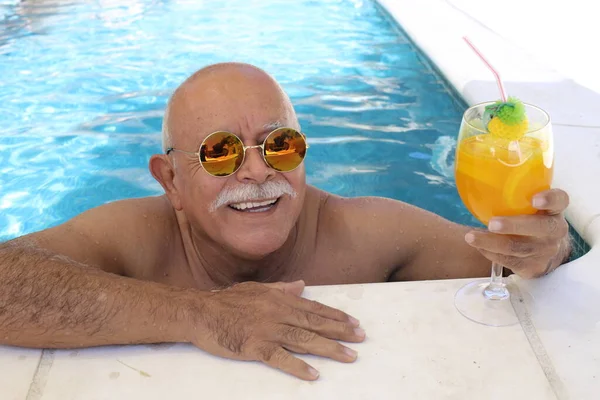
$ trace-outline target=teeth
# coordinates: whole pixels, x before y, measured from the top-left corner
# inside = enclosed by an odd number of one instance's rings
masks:
[[[276,199],[272,200],[271,200],[259,202],[247,202],[231,204],[230,203],[230,207],[235,208],[233,209],[240,210],[251,209],[259,207],[264,207],[266,208],[259,210],[255,210],[258,211],[262,211],[267,209],[269,208],[264,206],[269,206],[273,204],[278,200]]]

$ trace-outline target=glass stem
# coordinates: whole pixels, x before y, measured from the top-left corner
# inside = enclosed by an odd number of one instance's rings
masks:
[[[490,284],[486,287],[483,294],[487,299],[492,300],[503,300],[509,298],[509,293],[503,280],[503,265],[493,262],[492,265],[492,271],[490,280]]]

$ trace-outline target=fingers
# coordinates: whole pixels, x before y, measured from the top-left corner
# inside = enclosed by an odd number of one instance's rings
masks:
[[[357,319],[340,310],[325,305],[321,303],[300,297],[305,285],[304,281],[300,280],[295,282],[287,283],[282,282],[263,284],[265,286],[272,289],[276,289],[281,291],[285,294],[293,296],[282,296],[281,301],[285,304],[293,308],[309,312],[325,318],[346,323],[349,323],[354,326],[358,327],[360,323]]]
[[[365,337],[365,331],[358,327],[359,322],[344,312],[317,302],[305,299],[300,296],[304,288],[304,281],[299,282],[262,284],[254,282],[241,283],[216,293],[209,298],[216,329],[208,343],[198,343],[199,347],[212,349],[212,353],[239,359],[258,360],[305,380],[316,380],[319,374],[305,362],[293,356],[289,351],[311,354],[326,357],[343,362],[353,362],[357,356],[356,352],[335,341],[344,340],[350,342],[362,342]],[[243,328],[235,338],[235,347],[221,340],[213,340],[215,336],[231,335],[232,330],[238,326]],[[230,325],[224,325],[222,321],[227,321]],[[235,321],[234,327],[228,321]],[[220,326],[230,326],[226,330]]]
[[[274,368],[276,368],[302,379],[307,380],[314,380],[319,377],[319,373],[313,368],[305,362],[294,356],[283,348],[302,354],[308,353],[319,356],[326,357],[342,362],[349,363],[355,361],[357,357],[357,352],[338,343],[332,340],[326,339],[313,332],[291,326],[283,326],[277,330],[277,336],[275,340],[280,343],[266,343],[258,347],[257,352],[257,359]]]
[[[249,292],[262,288],[267,291],[262,294],[259,310],[267,313],[266,317],[276,323],[283,323],[320,333],[329,338],[357,342],[364,340],[365,334],[364,330],[357,328],[360,324],[358,320],[341,311],[318,302],[302,298],[293,294],[288,290],[287,294],[283,292],[295,284],[297,288],[303,288],[305,282],[299,281],[299,283],[288,284],[279,282],[270,284],[247,283],[238,285],[238,291],[243,287]]]
[[[333,340],[324,338],[313,332],[303,329],[290,326],[282,326],[278,331],[277,341],[290,350],[302,354],[307,353],[319,356],[326,357],[342,362],[349,363],[355,361],[357,357],[357,352]]]
[[[258,360],[274,368],[279,369],[285,372],[301,379],[311,381],[315,380],[319,377],[319,373],[313,368],[305,362],[295,357],[279,345],[270,343],[266,343],[258,348]]]
[[[365,338],[366,334],[364,330],[359,327],[359,321],[345,313],[337,309],[330,307],[318,302],[298,297],[293,297],[287,296],[281,300],[292,309],[284,315],[284,323],[310,331],[315,332],[327,338],[352,342],[362,342]]]
[[[524,258],[508,255],[496,253],[481,249],[479,249],[480,253],[485,256],[489,260],[500,264],[503,266],[508,268],[522,278],[529,279],[541,276],[545,274],[548,268],[548,257],[540,257]]]
[[[320,316],[324,318],[348,324],[357,327],[361,324],[357,319],[340,310],[330,307],[318,302],[298,297],[297,298],[285,297],[284,303],[296,309]]]
[[[569,205],[569,198],[568,194],[564,191],[559,189],[552,189],[537,194],[532,198],[532,203],[535,208],[539,210],[545,211],[546,214],[550,215],[554,215],[562,213]]]
[[[299,280],[294,282],[286,282],[268,283],[264,285],[270,288],[275,289],[281,290],[284,294],[290,294],[296,296],[300,296],[304,290],[305,284],[303,280]]]
[[[520,235],[534,237],[546,237],[561,238],[568,234],[568,225],[565,219],[560,215],[521,215],[509,217],[495,217],[489,222],[488,229],[492,232],[507,235]]]
[[[471,231],[465,235],[465,239],[469,245],[476,248],[483,255],[492,262],[496,262],[508,268],[520,276],[527,279],[543,275],[548,271],[549,265],[560,251],[560,240],[549,238],[540,239],[527,236],[501,235],[483,231]]]
[[[524,258],[541,254],[547,254],[551,255],[552,251],[556,251],[556,245],[555,241],[543,240],[527,236],[502,235],[481,231],[471,231],[465,235],[465,239],[469,245],[476,248],[486,250],[491,252]]]
[[[364,341],[366,334],[363,329],[346,322],[335,321],[312,313],[297,309],[292,308],[292,311],[284,317],[284,323],[316,333],[326,338],[357,343]]]

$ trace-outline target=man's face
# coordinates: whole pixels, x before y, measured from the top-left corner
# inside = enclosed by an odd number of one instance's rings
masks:
[[[248,259],[258,259],[278,249],[285,243],[302,209],[305,192],[305,172],[304,163],[291,172],[284,173],[275,171],[266,164],[259,148],[246,149],[243,165],[233,174],[227,177],[214,177],[203,169],[197,157],[177,152],[171,153],[175,160],[174,184],[178,191],[182,209],[196,234],[206,235],[234,254]],[[299,130],[297,119],[289,101],[275,84],[261,75],[253,76],[250,70],[250,76],[234,74],[224,80],[217,77],[192,83],[180,97],[182,101],[174,101],[171,107],[171,127],[174,132],[173,147],[186,151],[197,152],[202,141],[213,131],[226,131],[236,134],[246,146],[262,144],[267,135],[279,125]]]

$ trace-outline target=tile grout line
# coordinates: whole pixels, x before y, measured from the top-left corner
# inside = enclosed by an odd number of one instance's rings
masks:
[[[32,376],[30,384],[28,390],[25,400],[27,400],[29,397],[29,393],[33,384],[33,383],[36,379],[36,377],[40,368],[40,365],[42,361],[42,359],[44,355],[44,350],[43,348],[39,356],[38,362],[36,366],[36,368]]]
[[[563,383],[555,369],[551,359],[544,346],[536,330],[522,294],[516,282],[511,289],[511,302],[523,331],[550,386],[557,400],[568,400],[569,398],[567,391]]]
[[[596,220],[600,218],[600,213],[595,213],[597,214],[592,215],[589,219],[584,226],[582,230],[581,237],[589,243],[591,247],[595,246],[597,244],[595,243],[590,243],[590,241],[588,237],[589,235],[588,230],[590,227],[595,221]]]
[[[38,400],[42,398],[49,373],[54,361],[55,350],[51,350],[43,349],[42,353],[27,394],[25,400]]]
[[[593,129],[600,129],[600,125],[596,126],[597,125],[584,125],[572,124],[560,123],[552,122],[553,127],[554,126],[557,126],[573,128]]]

